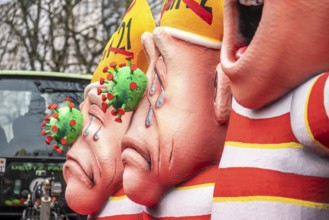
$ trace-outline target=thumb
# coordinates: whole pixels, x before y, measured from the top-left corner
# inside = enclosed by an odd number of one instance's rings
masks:
[[[154,66],[156,61],[158,58],[160,54],[158,50],[155,45],[152,35],[150,32],[144,32],[141,38],[143,47],[149,61],[149,65],[152,66]]]

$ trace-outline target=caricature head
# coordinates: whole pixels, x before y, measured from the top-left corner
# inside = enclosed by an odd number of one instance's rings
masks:
[[[208,166],[218,163],[223,145],[226,132],[226,125],[220,125],[216,119],[214,103],[215,91],[216,66],[219,62],[221,32],[220,25],[214,28],[206,22],[202,23],[197,14],[181,2],[182,11],[177,14],[173,11],[165,11],[166,4],[164,4],[162,19],[177,16],[183,18],[180,13],[191,16],[186,19],[191,24],[200,25],[189,30],[183,30],[176,26],[177,22],[161,21],[161,27],[155,29],[154,34],[146,33],[142,36],[144,47],[150,59],[150,64],[147,74],[149,78],[149,88],[133,116],[130,125],[122,143],[123,150],[122,157],[124,168],[123,183],[125,191],[129,198],[138,203],[149,206],[157,204],[168,189],[190,178]],[[217,1],[208,1],[213,16],[220,14],[221,8]],[[215,37],[204,36],[198,32],[199,28],[204,30],[205,26]],[[216,21],[219,25],[222,21]],[[189,25],[181,25],[185,27]]]
[[[126,112],[122,118],[122,123],[116,122],[117,116],[112,115],[112,108],[107,109],[104,113],[102,106],[103,101],[102,96],[97,94],[97,88],[105,89],[106,84],[101,85],[99,81],[102,77],[106,78],[107,73],[103,72],[104,67],[109,65],[112,61],[119,64],[127,62],[126,58],[133,56],[131,62],[135,64],[145,72],[147,68],[147,60],[140,40],[143,32],[148,31],[152,31],[155,27],[155,23],[146,0],[135,0],[128,9],[119,29],[112,36],[104,50],[103,56],[92,78],[91,83],[85,90],[85,101],[79,106],[84,118],[82,134],[73,145],[67,154],[67,160],[64,165],[63,172],[67,185],[65,194],[67,202],[71,209],[81,214],[95,214],[103,207],[109,196],[122,186],[122,180],[123,166],[121,160],[121,140],[127,129],[131,116],[131,112]]]
[[[225,4],[224,17],[224,35],[221,58],[221,62],[224,73],[229,77],[233,94],[235,98],[240,104],[250,108],[259,108],[273,101],[297,86],[314,74],[329,70],[329,40],[328,36],[329,4],[326,0],[314,1],[295,0],[293,1],[279,0],[273,1],[257,1],[257,6],[253,5],[256,1],[234,0],[224,0]]]

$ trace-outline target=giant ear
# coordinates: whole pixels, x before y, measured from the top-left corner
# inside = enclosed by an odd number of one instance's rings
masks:
[[[105,47],[100,61],[97,68],[94,73],[91,82],[97,82],[101,77],[106,78],[107,73],[102,72],[104,71],[102,70],[112,62],[116,62],[118,65],[127,63],[126,57],[132,57],[132,62],[138,66],[143,72],[146,72],[148,65],[148,61],[141,42],[141,37],[144,32],[152,32],[156,25],[152,13],[148,4],[146,0],[134,0],[131,4],[126,13],[117,31],[113,34]]]
[[[221,65],[219,64],[216,69],[216,82],[215,97],[214,101],[215,115],[218,122],[223,125],[228,123],[231,108],[232,100],[232,96],[229,79],[228,78],[224,73],[222,70]]]

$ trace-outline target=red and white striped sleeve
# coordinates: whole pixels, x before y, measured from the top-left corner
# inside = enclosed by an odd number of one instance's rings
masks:
[[[329,155],[329,84],[329,72],[327,72],[316,76],[306,82],[294,91],[292,102],[291,117],[292,128],[295,135],[299,142],[309,149],[325,155]]]

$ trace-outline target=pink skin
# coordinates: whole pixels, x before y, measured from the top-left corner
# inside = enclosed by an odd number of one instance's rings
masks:
[[[107,200],[109,196],[122,186],[122,178],[123,166],[121,160],[121,140],[123,135],[126,131],[131,115],[127,113],[122,117],[123,123],[114,122],[115,117],[111,115],[111,108],[105,114],[101,109],[101,99],[96,93],[96,88],[93,88],[87,95],[84,101],[80,106],[81,111],[84,117],[84,127],[81,135],[74,144],[67,154],[67,160],[64,165],[63,172],[67,186],[65,196],[69,207],[78,213],[83,214],[93,214],[98,213]],[[94,135],[98,132],[99,136],[99,140],[94,140]],[[87,131],[87,135],[82,134]]]
[[[164,104],[160,107],[156,107],[155,104],[161,92],[160,84],[157,80],[155,94],[151,95],[147,92],[133,116],[131,124],[122,142],[122,160],[124,165],[123,184],[126,193],[130,199],[143,205],[150,206],[156,205],[168,189],[194,176],[208,166],[218,163],[222,150],[226,132],[226,125],[221,125],[216,119],[214,100],[215,94],[214,82],[216,66],[219,62],[219,50],[210,49],[173,38],[166,33],[162,28],[156,28],[152,35],[148,33],[143,35],[142,40],[145,49],[150,59],[150,65],[147,72],[150,87],[155,76],[154,69],[155,65],[163,83],[165,94]],[[154,111],[150,127],[146,127],[145,123],[149,110],[151,104]],[[158,59],[160,52],[163,59]]]
[[[235,56],[238,49],[242,46],[238,39],[239,33],[236,27],[238,26],[238,12],[236,7],[238,0],[225,0],[224,15],[224,37],[221,55],[221,63],[224,73],[229,77],[233,95],[238,102],[242,105],[249,108],[259,108],[269,103],[278,98],[303,82],[313,74],[329,70],[329,30],[328,26],[329,14],[329,5],[327,1],[323,0],[316,1],[294,0],[265,0],[261,21],[253,39],[246,51],[237,62]]]

